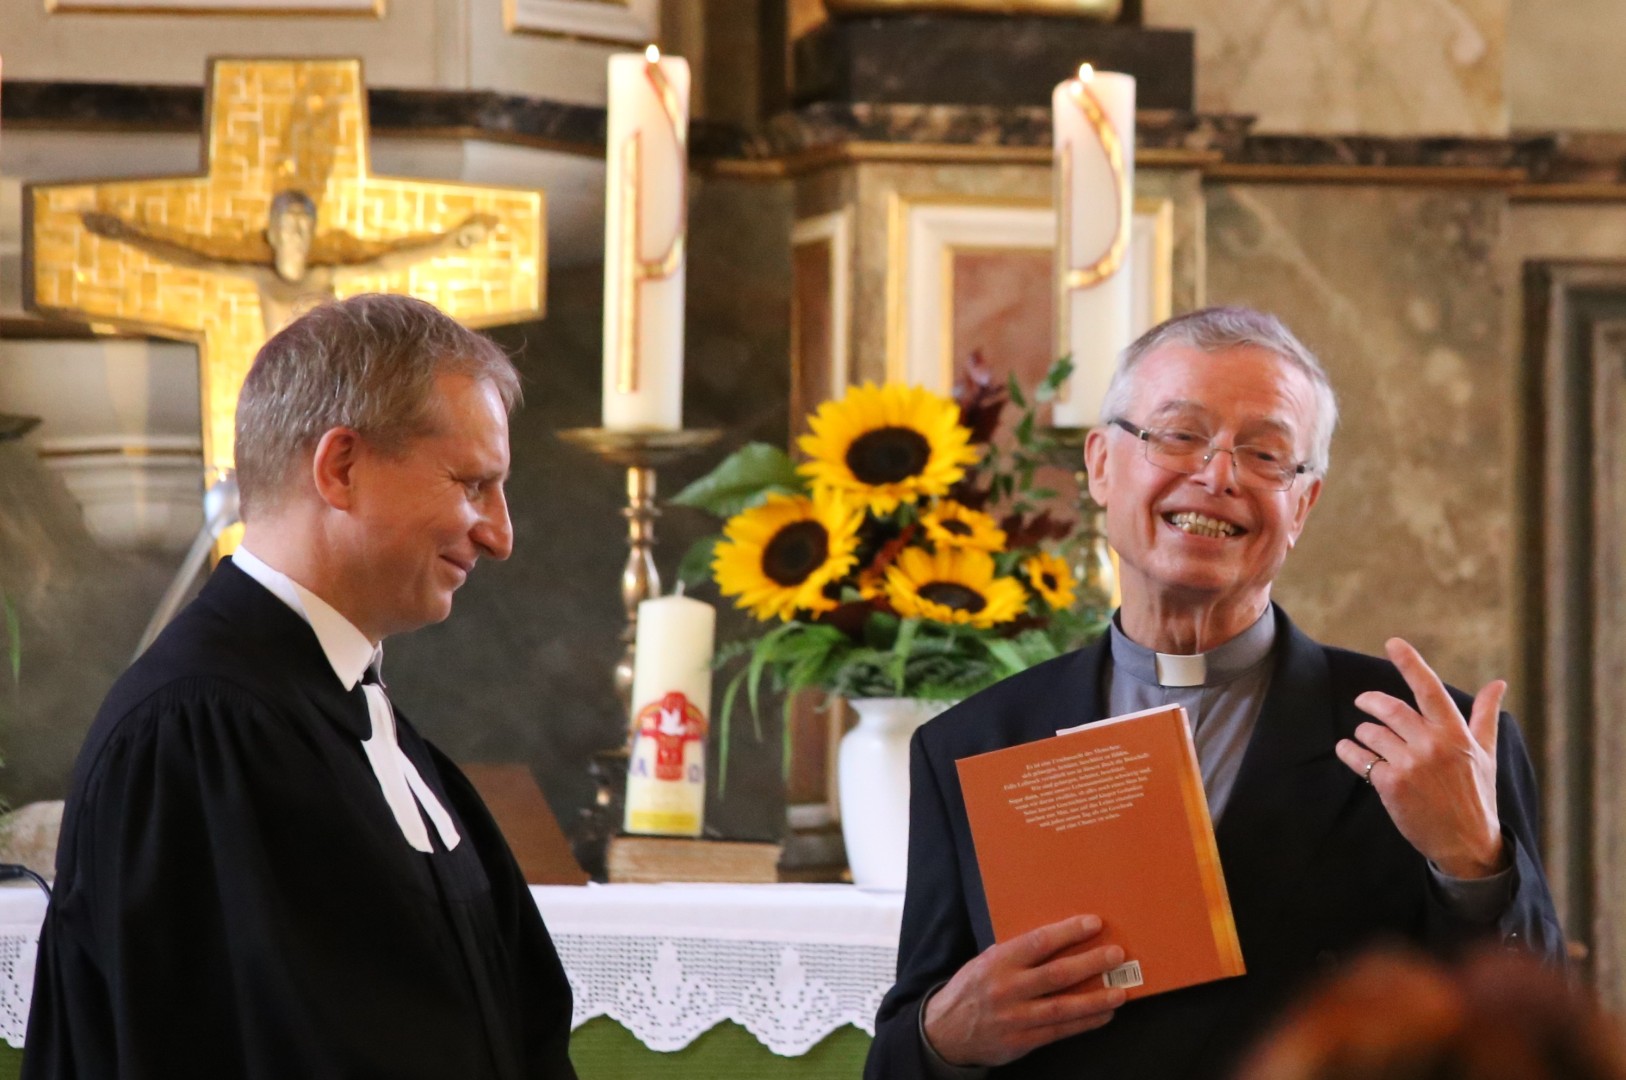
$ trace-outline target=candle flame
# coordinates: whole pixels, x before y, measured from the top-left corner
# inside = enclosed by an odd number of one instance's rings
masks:
[[[660,50],[654,44],[650,44],[645,51],[645,58],[647,63],[652,64],[657,64],[661,58]]]
[[[1095,71],[1093,67],[1090,63],[1086,62],[1080,65],[1078,69],[1077,77],[1079,81],[1086,84],[1092,82],[1095,76]]]

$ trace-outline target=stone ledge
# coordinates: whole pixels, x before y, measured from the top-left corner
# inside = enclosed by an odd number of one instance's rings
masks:
[[[373,135],[482,138],[602,157],[606,138],[605,108],[487,91],[440,91],[373,87],[367,90],[370,127]],[[0,123],[18,128],[99,131],[201,131],[204,123],[204,90],[202,86],[13,80],[5,83],[0,98]],[[715,157],[741,153],[745,134],[732,126],[697,120],[691,123],[690,146],[697,157]]]
[[[1626,134],[1520,133],[1508,138],[1284,135],[1254,132],[1251,116],[1145,109],[1137,115],[1137,152],[1148,167],[1194,167],[1218,179],[1267,182],[1426,182],[1515,185],[1521,198],[1561,197],[1617,199],[1626,197]],[[769,177],[851,159],[1044,161],[1051,139],[1049,108],[1025,106],[820,102],[777,116],[753,131],[700,119],[692,122],[690,144],[697,166],[717,173]],[[368,91],[372,131],[386,137],[444,137],[495,140],[596,157],[604,153],[604,108],[484,91],[444,91],[373,88]],[[107,131],[202,131],[204,102],[202,86],[25,81],[8,81],[0,98],[0,121],[15,129]]]

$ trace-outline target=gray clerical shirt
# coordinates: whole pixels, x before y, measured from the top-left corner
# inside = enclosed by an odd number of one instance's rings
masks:
[[[1211,818],[1218,824],[1231,794],[1270,682],[1272,649],[1276,632],[1274,609],[1267,605],[1264,614],[1244,632],[1207,653],[1187,656],[1158,653],[1129,639],[1114,618],[1109,633],[1110,661],[1106,675],[1106,715],[1115,716],[1168,705],[1183,705],[1191,726]]]
[[[1106,716],[1116,716],[1172,704],[1183,705],[1190,723],[1211,818],[1217,827],[1228,803],[1270,684],[1277,628],[1274,607],[1268,604],[1259,619],[1242,633],[1208,652],[1194,655],[1161,654],[1135,642],[1123,632],[1115,615],[1109,631],[1110,660],[1106,674]],[[1430,862],[1430,871],[1444,901],[1466,920],[1486,926],[1500,916],[1512,897],[1512,867],[1483,880],[1448,877]],[[934,989],[922,999],[920,1019],[921,1038],[934,1073],[942,1080],[973,1080],[986,1074],[984,1068],[953,1066],[940,1058],[924,1035],[924,1011]]]

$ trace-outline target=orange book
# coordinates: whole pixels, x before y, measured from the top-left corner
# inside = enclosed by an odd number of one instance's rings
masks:
[[[1245,970],[1185,710],[1176,705],[1115,717],[1040,740],[959,760],[957,766],[996,940],[1002,942],[1049,923],[1081,914],[1099,915],[1104,929],[1086,948],[1115,943],[1124,949],[1125,963],[1104,975],[1105,984],[1124,988],[1130,999],[1242,974]]]

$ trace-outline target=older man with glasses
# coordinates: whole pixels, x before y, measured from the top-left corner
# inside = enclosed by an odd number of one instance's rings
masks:
[[[866,1076],[875,1079],[997,1076],[1190,1080],[1225,1075],[1252,1034],[1314,974],[1371,941],[1399,939],[1439,950],[1482,938],[1528,948],[1561,963],[1563,942],[1537,850],[1535,777],[1517,723],[1499,709],[1506,683],[1494,680],[1472,698],[1443,684],[1409,643],[1392,638],[1386,660],[1324,646],[1305,636],[1271,600],[1271,586],[1323,489],[1338,405],[1317,359],[1272,315],[1218,307],[1183,316],[1154,328],[1124,352],[1085,452],[1091,493],[1106,508],[1107,534],[1121,561],[1123,604],[1101,642],[1001,683],[923,727],[912,747],[911,844],[897,983],[882,1004]],[[1120,948],[1090,944],[1112,912],[1087,912],[995,945],[954,763],[959,759],[1125,712],[1171,703],[1187,707],[1248,974],[1125,1004],[1122,990],[1105,988],[1101,975],[1124,960]]]

